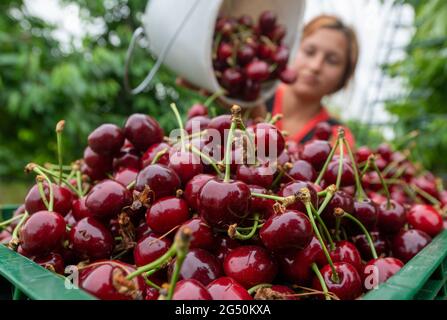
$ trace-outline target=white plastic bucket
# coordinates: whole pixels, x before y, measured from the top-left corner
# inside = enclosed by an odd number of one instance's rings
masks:
[[[165,66],[195,86],[205,89],[213,93],[222,90],[214,74],[212,63],[212,47],[215,23],[219,13],[234,16],[245,14],[251,15],[256,21],[259,15],[266,10],[270,10],[276,13],[278,17],[278,22],[285,25],[287,32],[284,41],[291,51],[289,62],[294,59],[300,38],[305,6],[305,0],[150,0],[142,20],[143,26],[149,45],[149,51],[157,57],[161,54],[170,40],[175,36],[175,39],[163,60]],[[252,107],[268,99],[274,94],[278,80],[268,86],[263,86],[259,100],[248,102],[222,97],[227,104],[237,104],[243,107]],[[179,32],[179,27],[183,22],[183,27]],[[189,13],[189,17],[185,18]]]

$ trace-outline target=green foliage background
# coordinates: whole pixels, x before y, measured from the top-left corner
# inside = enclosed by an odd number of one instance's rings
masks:
[[[1,0],[0,5],[0,178],[7,180],[16,180],[24,177],[23,170],[24,165],[31,161],[42,163],[56,160],[56,142],[54,127],[58,120],[65,119],[64,156],[67,162],[81,157],[88,133],[101,123],[108,122],[122,125],[128,115],[134,112],[142,112],[154,115],[166,130],[172,129],[174,122],[168,106],[172,101],[176,102],[181,110],[185,110],[190,104],[204,99],[197,94],[175,85],[175,77],[166,70],[161,70],[153,84],[145,93],[132,97],[127,94],[123,87],[124,58],[133,31],[141,25],[140,19],[148,0],[110,0],[106,1],[62,0],[62,4],[78,3],[83,21],[87,23],[100,19],[105,27],[95,36],[87,35],[79,47],[71,43],[68,48],[62,48],[52,35],[55,27],[40,19],[32,16],[28,13],[23,1]],[[144,78],[154,61],[144,49],[137,49],[133,60],[132,81],[135,85]]]

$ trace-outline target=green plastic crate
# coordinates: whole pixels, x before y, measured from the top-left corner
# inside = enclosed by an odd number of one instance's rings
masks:
[[[408,263],[395,275],[386,282],[363,296],[362,300],[447,300],[447,230],[445,230]],[[39,266],[30,260],[0,245],[0,275],[7,279],[11,285],[16,287],[15,294],[18,295],[18,290],[31,299],[95,299],[83,290],[69,290],[65,289],[63,278]],[[0,220],[9,218],[17,206],[13,205],[0,207]],[[4,297],[0,278],[0,298]],[[14,295],[12,290],[10,296]]]
[[[50,271],[40,266],[29,259],[9,249],[5,245],[0,245],[0,300],[21,299],[44,300],[92,300],[97,298],[80,289],[67,289],[65,286],[65,278]],[[17,206],[8,205],[0,207],[0,221],[10,218]]]

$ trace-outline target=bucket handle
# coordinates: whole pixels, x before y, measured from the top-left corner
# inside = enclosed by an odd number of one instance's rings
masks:
[[[142,27],[138,27],[134,32],[131,39],[128,49],[126,53],[125,61],[124,78],[124,85],[126,90],[132,94],[136,95],[142,92],[151,82],[158,71],[181,30],[182,30],[185,24],[197,6],[200,0],[195,0],[195,1],[177,28],[172,38],[167,42],[158,58],[153,66],[143,81],[135,88],[131,88],[129,78],[129,68],[131,61],[132,55],[136,45],[137,41],[141,39],[145,36],[145,32]]]

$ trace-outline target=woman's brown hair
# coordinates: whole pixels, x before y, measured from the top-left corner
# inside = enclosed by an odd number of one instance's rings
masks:
[[[345,87],[348,82],[353,75],[355,71],[358,60],[359,52],[359,47],[357,37],[355,32],[353,28],[345,24],[342,20],[335,16],[327,15],[320,15],[313,19],[308,23],[306,25],[303,30],[303,39],[312,34],[318,30],[323,29],[330,29],[339,31],[343,33],[346,37],[348,45],[347,54],[348,62],[340,84],[335,91],[337,91]]]

